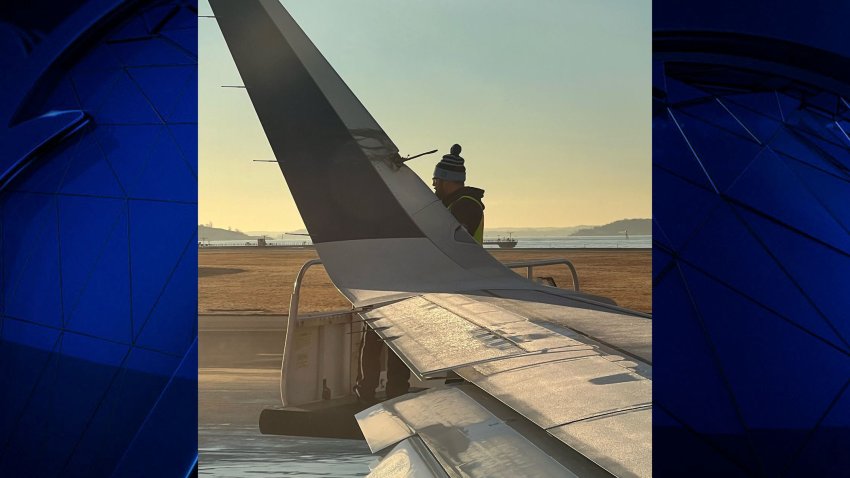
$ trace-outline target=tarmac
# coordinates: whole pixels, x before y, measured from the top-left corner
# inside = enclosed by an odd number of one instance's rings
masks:
[[[198,444],[200,455],[199,474],[225,478],[251,476],[294,476],[313,477],[328,476],[343,477],[364,476],[369,473],[369,465],[377,462],[364,441],[309,438],[263,435],[259,433],[258,418],[263,408],[280,406],[279,389],[280,369],[286,317],[279,315],[199,315],[199,391]]]

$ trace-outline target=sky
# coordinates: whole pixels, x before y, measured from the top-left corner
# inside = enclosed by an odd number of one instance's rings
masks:
[[[647,0],[537,0],[525,2],[510,0],[282,0],[286,8],[405,156],[439,148],[439,153],[412,160],[408,165],[430,186],[434,166],[455,142],[462,145],[467,171],[467,185],[483,188],[487,228],[598,225],[625,218],[651,217],[651,2]],[[215,19],[199,18],[199,223],[250,231],[289,231],[304,227],[278,166],[252,160],[274,158],[245,89],[220,87],[243,84]],[[199,15],[212,15],[208,2],[202,0]]]

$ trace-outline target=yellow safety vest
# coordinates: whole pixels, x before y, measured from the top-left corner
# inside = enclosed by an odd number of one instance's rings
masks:
[[[451,211],[455,203],[462,199],[466,198],[472,200],[478,204],[482,209],[482,217],[480,222],[478,226],[472,235],[476,242],[483,245],[483,233],[484,225],[483,208],[483,204],[475,198],[471,196],[461,196],[451,203],[447,208]]]

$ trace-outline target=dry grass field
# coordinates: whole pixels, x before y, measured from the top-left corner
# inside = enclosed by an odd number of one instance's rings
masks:
[[[241,248],[199,249],[199,313],[268,313],[283,314],[287,312],[294,279],[300,267],[305,261],[317,257],[314,249],[294,249],[245,247]],[[541,249],[531,250],[516,249],[512,250],[488,249],[499,260],[505,262],[553,258],[566,258],[573,262],[578,272],[581,288],[585,292],[610,297],[622,306],[651,313],[651,251],[622,249],[614,250]],[[346,299],[339,294],[322,268],[317,266],[308,272],[302,287],[300,308],[302,312],[333,310],[350,306]],[[572,288],[571,277],[567,268],[562,265],[535,268],[535,276],[552,276],[559,287]]]

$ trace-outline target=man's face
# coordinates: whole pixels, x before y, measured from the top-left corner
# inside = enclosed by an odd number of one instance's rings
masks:
[[[433,178],[432,183],[435,193],[438,198],[442,200],[449,197],[459,189],[463,187],[465,183],[443,180],[444,179]]]
[[[439,199],[443,199],[444,195],[445,183],[442,179],[434,178],[433,177],[432,184],[436,195]]]

